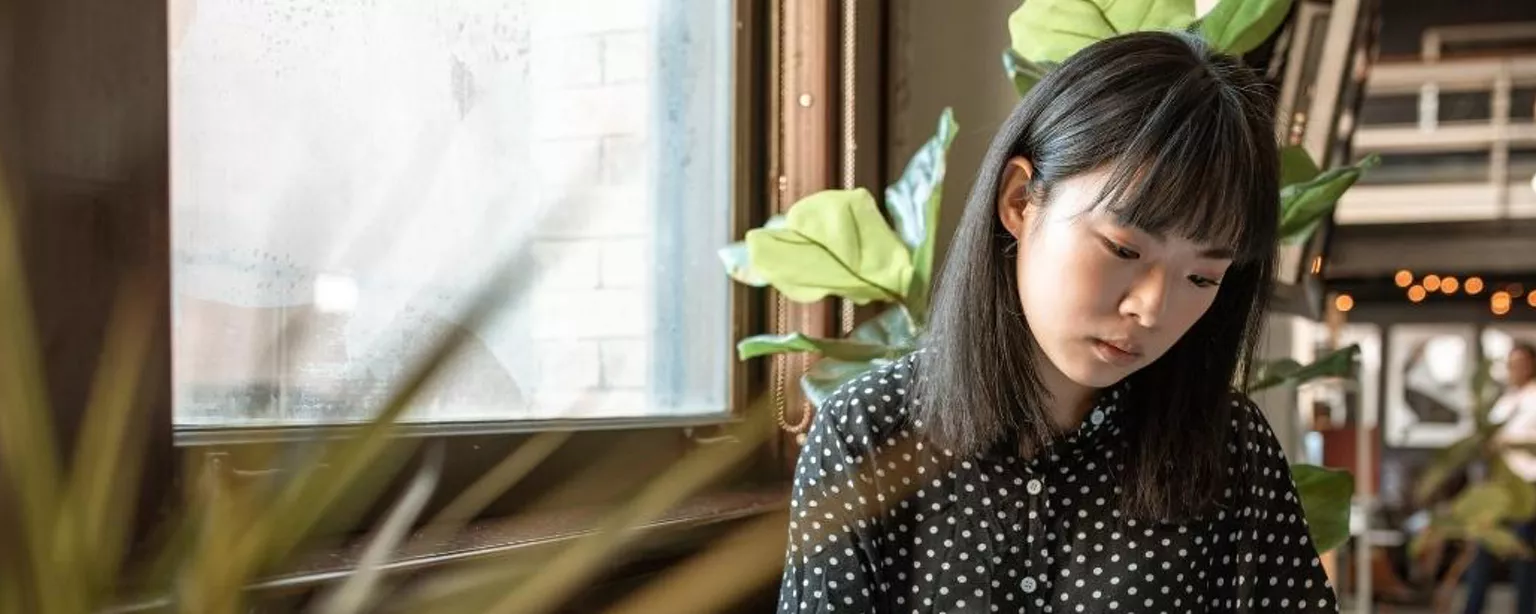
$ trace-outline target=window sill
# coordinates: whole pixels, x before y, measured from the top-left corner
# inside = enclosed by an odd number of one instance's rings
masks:
[[[472,523],[467,529],[445,540],[426,541],[418,537],[401,549],[383,568],[389,574],[408,574],[450,564],[517,555],[544,557],[577,540],[595,535],[605,509],[591,509],[580,512],[556,511]],[[695,544],[699,533],[724,527],[731,522],[788,509],[788,484],[777,484],[753,489],[701,495],[683,503],[650,522],[631,529],[642,534],[643,539],[662,539],[662,543],[640,541],[627,554],[643,557],[650,552],[676,548],[680,544]],[[362,540],[315,557],[297,571],[262,580],[250,586],[248,590],[267,596],[303,593],[346,579],[353,571],[366,545]],[[125,614],[163,610],[172,604],[162,599],[129,605],[111,610],[112,614]]]
[[[739,417],[726,412],[682,416],[645,416],[578,419],[551,419],[465,422],[401,423],[394,434],[399,437],[442,437],[449,436],[523,434],[551,431],[588,431],[683,428],[718,425],[740,421]],[[365,425],[359,424],[305,425],[297,424],[274,426],[237,426],[221,427],[195,426],[177,427],[174,433],[174,446],[183,448],[193,447],[310,441],[317,439],[340,438],[359,433]]]

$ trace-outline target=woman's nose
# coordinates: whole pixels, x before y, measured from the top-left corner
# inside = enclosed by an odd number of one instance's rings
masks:
[[[1166,280],[1167,276],[1161,267],[1155,267],[1138,277],[1121,303],[1121,314],[1134,318],[1143,328],[1155,328],[1160,322],[1166,308],[1168,290]]]

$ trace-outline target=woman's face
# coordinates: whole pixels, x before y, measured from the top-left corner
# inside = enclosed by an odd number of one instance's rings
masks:
[[[1522,348],[1517,348],[1508,354],[1508,378],[1511,386],[1520,387],[1536,379],[1536,358]]]
[[[1045,207],[1029,202],[1024,187],[1033,171],[1025,159],[1015,158],[1006,174],[998,209],[1004,225],[1018,241],[1016,272],[1021,306],[1038,346],[1061,373],[1079,385],[1095,388],[1108,387],[1159,358],[1205,313],[1216,297],[1219,283],[1231,263],[1229,253],[1214,246],[1196,244],[1179,237],[1158,236],[1119,224],[1112,213],[1091,208],[1108,175],[1104,172],[1085,173],[1056,183]]]

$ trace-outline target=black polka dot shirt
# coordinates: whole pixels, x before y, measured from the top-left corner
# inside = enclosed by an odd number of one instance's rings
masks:
[[[1130,449],[1127,434],[1117,427],[1116,404],[1122,389],[1106,390],[1081,426],[1032,459],[1022,459],[1004,449],[966,458],[923,442],[906,393],[914,375],[912,355],[851,380],[823,404],[802,449],[793,486],[788,548],[780,595],[780,612],[910,612],[933,613],[1006,612],[1338,612],[1337,600],[1311,542],[1286,459],[1261,412],[1244,398],[1232,428],[1252,430],[1243,470],[1254,472],[1244,493],[1232,494],[1215,515],[1180,524],[1138,521],[1121,515],[1116,503],[1120,488],[1113,476]]]

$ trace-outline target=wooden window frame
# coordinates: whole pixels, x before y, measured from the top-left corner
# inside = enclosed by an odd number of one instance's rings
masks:
[[[61,449],[70,450],[81,419],[104,328],[119,288],[132,280],[160,297],[151,358],[144,366],[139,424],[146,442],[135,536],[148,537],[189,472],[186,458],[216,459],[230,471],[262,474],[282,468],[240,465],[245,447],[280,440],[344,434],[348,427],[271,428],[177,433],[172,425],[169,86],[167,2],[163,0],[58,0],[0,5],[0,38],[13,42],[0,55],[0,159],[17,203],[28,277]],[[884,4],[876,0],[736,0],[733,233],[738,237],[809,192],[855,181],[869,186],[879,177]],[[703,446],[734,445],[717,436],[753,399],[772,393],[803,406],[795,381],[809,362],[796,358],[774,391],[768,361],[733,362],[729,394],[732,415],[686,418],[546,421],[405,426],[397,443],[406,459],[392,489],[403,483],[422,443],[441,442],[450,460],[436,498],[442,500],[539,432],[573,431],[571,438],[544,465],[486,511],[487,521],[523,512],[523,502],[541,498],[560,502],[552,511],[599,508],[623,498],[625,488],[583,493],[566,488],[583,472],[612,484],[629,484]],[[706,527],[784,508],[795,449],[793,437],[781,436],[755,453],[723,486],[706,493],[650,528]],[[806,306],[778,301],[771,292],[732,284],[732,340],[753,332],[794,330],[823,335],[846,331],[852,321],[831,302]],[[485,555],[557,542],[583,532],[579,525],[486,531],[444,548]],[[324,581],[347,568],[321,565],[302,577],[273,580],[273,590]],[[854,80],[839,84],[839,49],[861,49]],[[854,91],[866,93],[857,113],[835,111]],[[397,561],[403,566],[431,564],[432,552],[415,561]],[[838,20],[855,14],[858,22],[845,29]],[[855,127],[846,124],[856,117],[874,118]],[[782,311],[786,326],[771,326]],[[361,515],[377,517],[384,504]]]

